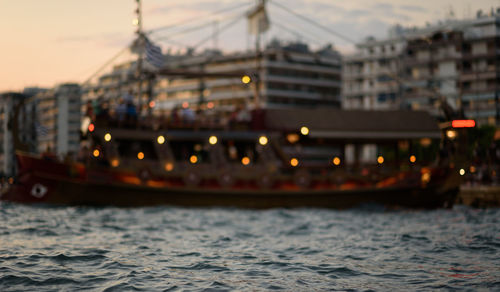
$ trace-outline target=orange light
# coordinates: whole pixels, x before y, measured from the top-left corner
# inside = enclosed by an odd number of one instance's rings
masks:
[[[241,161],[243,165],[248,165],[250,163],[250,159],[247,157],[243,157]]]
[[[207,104],[207,108],[210,109],[214,108],[214,103],[212,102],[208,102]]]
[[[182,104],[182,108],[186,109],[187,108],[189,107],[189,103],[187,102],[183,102]]]
[[[88,128],[89,132],[93,132],[95,129],[95,127],[93,123],[89,124]]]
[[[339,157],[334,157],[333,162],[333,164],[337,166],[340,165],[341,161]]]
[[[193,164],[197,163],[198,159],[197,156],[193,155],[190,157],[190,162]]]
[[[95,157],[99,157],[100,153],[101,152],[97,149],[96,148],[93,152],[93,156]]]
[[[173,170],[174,166],[172,162],[167,162],[165,165],[165,170],[170,172],[171,171]]]
[[[298,159],[294,158],[293,157],[290,161],[291,166],[295,167],[298,166],[299,162]]]
[[[145,156],[143,152],[139,152],[137,155],[137,158],[140,160],[144,159]]]
[[[453,120],[452,123],[452,127],[455,128],[470,128],[475,127],[475,121],[473,120]]]
[[[118,167],[119,165],[119,161],[118,159],[115,159],[111,160],[111,166],[114,167]]]
[[[377,161],[380,165],[381,164],[384,163],[384,157],[382,156],[378,156]]]
[[[295,142],[299,141],[299,135],[298,135],[294,133],[290,134],[288,134],[286,138],[287,138],[288,142],[292,144],[297,143]]]
[[[149,103],[149,107],[152,108],[154,108],[156,105],[155,101],[150,101]]]
[[[416,161],[416,156],[415,155],[411,155],[409,160],[410,160],[411,163],[415,163]]]

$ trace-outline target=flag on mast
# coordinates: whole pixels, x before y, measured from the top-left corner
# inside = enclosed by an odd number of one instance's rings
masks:
[[[269,19],[267,13],[264,2],[263,0],[256,8],[249,13],[247,14],[248,24],[248,30],[250,34],[257,35],[266,31],[269,29],[270,25]]]
[[[161,68],[163,66],[164,60],[164,56],[162,53],[161,47],[157,45],[156,45],[152,42],[146,37],[145,38],[145,47],[146,61],[152,65],[157,68]]]

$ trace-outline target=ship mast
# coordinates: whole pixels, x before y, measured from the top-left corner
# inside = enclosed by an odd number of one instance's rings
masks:
[[[139,117],[142,110],[142,83],[143,63],[144,43],[144,39],[142,21],[142,9],[141,0],[136,0],[136,8],[135,12],[137,17],[134,19],[134,23],[137,27],[135,34],[137,35],[136,46],[138,49],[137,53],[138,53],[137,65],[135,75],[138,82],[137,87],[138,93],[137,91],[138,107],[138,113]]]
[[[262,72],[262,61],[261,38],[261,34],[268,30],[269,24],[265,7],[266,3],[266,0],[258,0],[255,10],[248,15],[250,23],[250,27],[251,33],[255,34],[255,44],[256,66],[256,70],[254,86],[254,105],[256,109],[260,108],[260,92]]]

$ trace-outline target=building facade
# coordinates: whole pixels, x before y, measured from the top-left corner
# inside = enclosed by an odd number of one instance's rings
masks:
[[[48,151],[55,153],[62,158],[64,155],[78,152],[80,144],[81,103],[81,87],[77,84],[63,84],[34,96],[37,104],[38,122],[38,152],[41,153]]]
[[[417,110],[425,110],[437,117],[443,117],[442,105],[445,103],[458,114],[462,113],[468,118],[475,119],[480,124],[500,124],[499,86],[500,82],[500,8],[487,14],[478,13],[475,19],[449,20],[422,28],[399,29],[396,39],[393,34],[385,40],[370,40],[358,45],[358,53],[344,58],[343,107],[348,108],[385,109],[407,108]],[[387,52],[387,44],[394,45],[395,49],[386,58],[381,52]]]
[[[154,88],[154,93],[161,105],[170,108],[177,104],[185,102],[192,104],[212,103],[216,106],[241,105],[253,102],[256,92],[261,107],[329,106],[340,107],[341,83],[341,56],[330,47],[314,52],[310,51],[306,45],[298,43],[284,45],[274,42],[263,51],[260,60],[256,58],[255,52],[248,52],[229,55],[212,55],[181,59],[169,63],[169,68],[197,71],[203,71],[216,74],[235,74],[235,77],[187,78],[173,78],[165,76],[158,79]],[[253,84],[245,86],[237,74],[242,72],[253,78]],[[258,86],[257,92],[255,86]]]
[[[36,105],[34,101],[26,95],[19,93],[13,93],[9,92],[0,94],[0,177],[8,177],[12,176],[16,173],[15,156],[15,143],[13,133],[13,127],[17,126],[19,142],[25,146],[27,151],[34,151],[36,148],[36,125],[35,121],[36,115]],[[14,121],[16,110],[18,118],[16,122]]]
[[[210,76],[162,75],[144,79],[141,84],[142,99],[137,99],[139,87],[135,74],[136,70],[136,61],[115,66],[111,73],[101,76],[97,83],[84,88],[84,103],[101,97],[113,106],[126,92],[130,92],[143,107],[147,106],[152,99],[156,102],[153,111],[160,112],[187,104],[192,107],[224,107],[230,108],[252,103],[257,91],[261,107],[327,106],[340,107],[341,99],[341,55],[330,46],[314,52],[310,50],[307,45],[299,43],[283,45],[274,40],[261,54],[257,59],[255,52],[245,52],[225,55],[216,51],[208,51],[198,55],[190,53],[183,55],[165,55],[166,64],[163,69],[175,71],[206,72],[214,75]],[[242,84],[241,73],[252,76],[252,84]],[[255,82],[258,75],[259,81]]]
[[[384,109],[399,108],[400,104],[401,88],[401,83],[398,79],[402,69],[401,60],[406,44],[405,40],[400,33],[393,31],[388,39],[384,40],[377,40],[370,38],[364,42],[357,45],[358,53],[344,57],[343,70],[343,107],[347,109]]]

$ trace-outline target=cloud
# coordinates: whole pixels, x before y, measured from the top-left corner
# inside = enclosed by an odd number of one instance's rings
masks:
[[[407,21],[411,19],[409,15],[397,12],[394,6],[394,5],[387,3],[379,3],[372,6],[373,11],[375,11],[374,16],[383,16],[389,20]]]
[[[428,10],[422,7],[413,5],[403,5],[399,6],[400,9],[412,12],[419,12],[423,13],[428,12]]]

